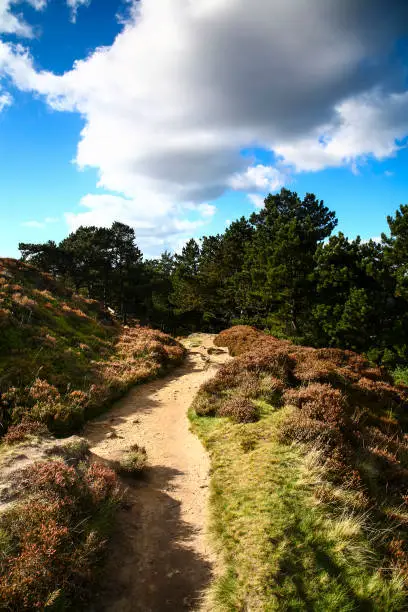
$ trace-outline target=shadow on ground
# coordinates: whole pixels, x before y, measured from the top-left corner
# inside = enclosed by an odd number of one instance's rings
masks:
[[[108,611],[115,612],[153,612],[191,610],[197,610],[201,595],[211,578],[211,565],[190,547],[193,529],[180,518],[180,503],[171,496],[172,480],[181,473],[176,470],[161,466],[155,466],[149,470],[144,480],[137,482],[126,478],[128,489],[126,508],[121,509],[117,518],[117,526],[107,553],[107,559],[98,591],[95,595],[92,604],[86,608],[92,612]]]

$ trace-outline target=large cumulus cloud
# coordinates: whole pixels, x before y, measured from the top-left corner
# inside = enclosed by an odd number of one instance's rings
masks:
[[[110,48],[101,48],[76,63],[70,71],[61,76],[36,70],[28,53],[4,44],[0,49],[0,67],[18,87],[43,95],[53,109],[80,112],[86,121],[78,143],[76,161],[79,166],[98,168],[99,185],[126,198],[125,209],[132,208],[134,223],[149,211],[152,226],[150,238],[154,237],[154,217],[167,218],[174,231],[174,219],[221,195],[227,188],[244,189],[253,194],[267,186],[278,185],[290,166],[294,171],[313,170],[345,164],[355,165],[360,158],[372,155],[381,158],[393,154],[398,148],[397,140],[408,134],[408,92],[404,92],[401,74],[389,67],[396,40],[407,34],[408,3],[402,1],[364,0],[172,0],[144,0],[134,3],[130,18]],[[247,170],[253,162],[240,154],[240,150],[258,146],[276,153],[278,169],[255,165],[256,170]],[[109,210],[123,211],[123,201],[102,199],[92,198],[94,217],[103,220]],[[70,224],[89,219],[89,211],[70,216]]]

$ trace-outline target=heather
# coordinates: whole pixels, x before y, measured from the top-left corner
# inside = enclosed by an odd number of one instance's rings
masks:
[[[86,420],[99,412],[134,385],[157,375],[168,367],[180,363],[185,351],[176,341],[159,331],[137,325],[121,326],[99,303],[85,296],[76,294],[72,289],[55,280],[50,274],[40,272],[27,263],[4,259],[0,263],[0,419],[3,433],[12,425],[22,421],[45,423],[52,432],[64,434],[78,429]]]
[[[116,475],[112,470],[100,464],[90,462],[85,444],[78,453],[79,447],[77,443],[71,447],[63,447],[63,456],[54,456],[49,459],[35,462],[13,474],[13,487],[17,500],[7,506],[0,515],[0,608],[13,611],[53,609],[78,609],[86,604],[91,587],[97,575],[97,568],[102,560],[107,537],[112,525],[116,508],[121,498]]]
[[[406,428],[408,388],[395,382],[387,371],[369,362],[367,358],[352,351],[305,347],[265,334],[250,326],[236,326],[218,334],[215,345],[226,347],[235,358],[220,368],[214,378],[202,385],[191,415],[192,423],[208,448],[212,462],[212,530],[223,568],[209,595],[214,610],[255,609],[286,610],[346,610],[350,609],[399,610],[405,605],[405,590],[408,584],[407,509],[408,450]]]

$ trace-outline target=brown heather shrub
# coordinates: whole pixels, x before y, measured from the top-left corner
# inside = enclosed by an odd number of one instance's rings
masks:
[[[216,416],[218,410],[221,404],[221,402],[218,398],[214,396],[201,391],[199,392],[194,401],[194,409],[197,415],[204,417],[209,417]]]
[[[20,482],[26,497],[0,516],[0,528],[2,535],[2,554],[0,562],[0,598],[3,609],[19,611],[42,610],[55,605],[57,609],[63,609],[73,596],[82,599],[86,596],[93,569],[100,556],[106,537],[106,527],[112,519],[114,509],[120,498],[115,472],[98,464],[87,465],[82,463],[76,468],[67,465],[62,461],[47,461],[30,466],[23,474]]]
[[[360,429],[364,442],[366,448],[371,449],[376,449],[376,452],[382,453],[387,456],[395,458],[395,460],[403,464],[408,465],[408,441],[407,437],[403,435],[401,431],[392,430],[387,432],[382,431],[380,427],[360,425]]]
[[[221,332],[215,339],[214,344],[221,347],[227,347],[232,356],[236,356],[250,349],[251,345],[259,339],[259,332],[253,327],[241,325],[243,326],[236,326]]]
[[[242,367],[238,361],[234,360],[222,366],[213,378],[208,381],[201,386],[202,391],[212,394],[219,394],[232,388],[239,386],[243,371]]]
[[[277,378],[286,381],[290,379],[294,365],[294,360],[284,349],[278,348],[267,347],[263,350],[252,350],[249,352],[241,355],[238,359],[242,367],[248,371],[257,373],[266,372],[271,374]]]
[[[49,334],[47,334],[46,333],[45,338],[46,343],[47,343],[52,346],[53,344],[54,346],[57,342],[57,339],[53,336]]]
[[[246,398],[250,399],[254,399],[259,398],[262,394],[262,389],[260,380],[258,376],[251,372],[244,372],[242,375],[239,386],[239,392],[240,396]]]
[[[217,412],[218,416],[229,417],[236,423],[249,423],[259,421],[259,409],[248,399],[243,397],[235,396],[225,401]]]
[[[88,404],[89,400],[89,394],[85,393],[84,391],[76,390],[67,394],[67,399],[71,404],[84,407]]]
[[[9,321],[10,315],[11,314],[9,310],[5,308],[0,308],[0,327],[2,327],[8,325]]]
[[[217,346],[223,347],[227,347],[232,356],[238,356],[249,351],[273,349],[284,349],[294,345],[289,341],[281,340],[266,334],[250,326],[240,325],[223,331],[216,338],[214,342]]]
[[[344,424],[346,416],[346,400],[343,394],[339,390],[334,388],[327,384],[314,383],[295,389],[288,389],[284,394],[284,399],[287,404],[291,404],[302,410],[302,413],[309,418],[325,422],[331,422],[340,424]]]
[[[14,303],[25,308],[30,309],[34,308],[37,304],[36,300],[31,299],[27,296],[17,292],[17,293],[12,294],[11,298]]]
[[[384,409],[388,411],[395,411],[407,405],[407,395],[405,391],[393,386],[387,382],[379,381],[375,381],[362,376],[359,380],[348,388],[348,392],[354,403],[358,405],[362,405],[376,409]]]
[[[315,382],[328,383],[335,384],[336,382],[344,384],[345,380],[343,374],[335,364],[318,357],[312,348],[308,350],[299,350],[293,355],[296,361],[296,365],[294,369],[294,374],[296,379],[305,384]],[[356,374],[354,379],[358,379],[358,374]]]
[[[24,441],[31,436],[38,436],[42,437],[50,435],[48,429],[44,423],[33,421],[23,421],[16,425],[11,426],[3,438],[3,442],[10,445]]]
[[[61,396],[58,390],[55,386],[51,385],[45,380],[39,378],[36,379],[31,386],[28,391],[30,397],[35,400],[41,402],[46,402],[53,403],[59,400]]]
[[[314,447],[321,448],[326,448],[329,450],[342,443],[342,437],[337,427],[333,424],[329,425],[319,420],[314,419],[301,412],[293,414],[287,418],[281,426],[279,433],[279,441],[286,443],[296,442],[311,443]]]

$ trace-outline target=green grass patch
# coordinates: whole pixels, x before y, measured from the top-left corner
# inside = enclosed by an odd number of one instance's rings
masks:
[[[338,492],[348,504],[338,504],[337,512],[315,498],[314,490],[321,482],[321,475],[310,459],[310,454],[300,445],[285,445],[278,441],[277,433],[280,423],[290,414],[291,408],[276,409],[264,402],[259,402],[261,419],[256,423],[235,424],[224,418],[197,416],[192,408],[189,414],[193,429],[203,442],[211,457],[211,531],[222,566],[208,594],[213,612],[245,610],[280,611],[286,610],[341,611],[363,610],[394,611],[403,609],[405,599],[402,582],[397,573],[382,573],[382,560],[368,540],[361,515],[352,511],[353,493]]]
[[[408,385],[408,368],[400,367],[399,367],[395,369],[393,373],[394,379],[397,384],[403,384]]]

